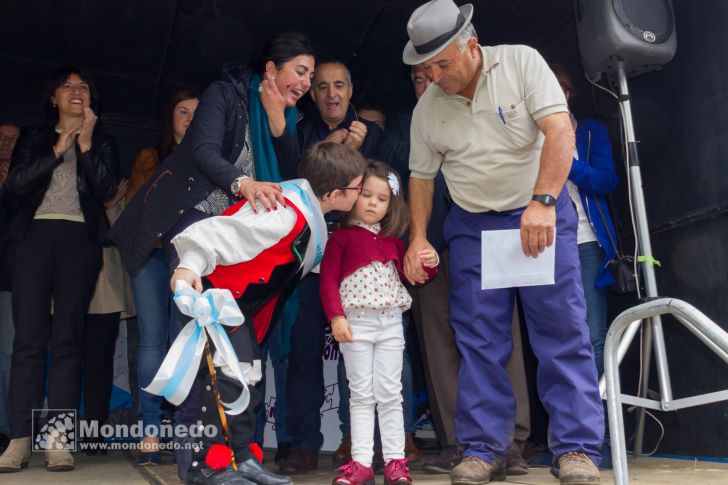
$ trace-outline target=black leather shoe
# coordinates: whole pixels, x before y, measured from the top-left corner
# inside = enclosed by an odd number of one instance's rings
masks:
[[[262,465],[257,459],[251,457],[246,460],[237,464],[238,470],[238,474],[253,483],[260,485],[289,485],[292,483],[290,478],[286,476],[274,474]]]
[[[221,470],[215,471],[209,468],[199,468],[188,471],[186,484],[191,485],[253,485],[253,483],[241,476],[230,466]]]

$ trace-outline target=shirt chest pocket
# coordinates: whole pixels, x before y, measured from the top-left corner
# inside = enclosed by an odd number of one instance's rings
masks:
[[[540,130],[527,109],[525,101],[521,101],[517,106],[507,110],[503,110],[500,114],[503,125],[507,145],[513,148],[522,148],[532,144],[536,141]]]

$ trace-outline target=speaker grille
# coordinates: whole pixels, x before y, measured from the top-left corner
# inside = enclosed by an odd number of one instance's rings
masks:
[[[672,10],[669,0],[612,0],[614,10],[621,24],[637,38],[651,44],[661,43],[670,38],[673,28],[673,18],[671,14]]]

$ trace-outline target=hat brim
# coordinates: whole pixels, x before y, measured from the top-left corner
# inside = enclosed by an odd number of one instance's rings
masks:
[[[420,54],[415,50],[411,40],[407,42],[403,52],[403,62],[408,65],[416,65],[424,62],[435,56],[445,49],[455,37],[457,37],[467,26],[470,22],[473,14],[473,4],[466,4],[458,8],[465,19],[465,21],[461,28],[456,32],[445,42],[441,46],[434,50],[423,54]]]

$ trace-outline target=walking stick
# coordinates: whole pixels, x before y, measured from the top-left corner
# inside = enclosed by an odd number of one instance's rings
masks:
[[[225,412],[223,407],[219,390],[216,380],[216,374],[209,345],[209,338],[205,343],[205,355],[211,380],[211,386],[213,391],[218,412],[220,419],[223,432],[223,436],[226,446],[230,449],[231,455],[231,463],[234,470],[237,471],[237,466],[234,451],[231,444]]]

